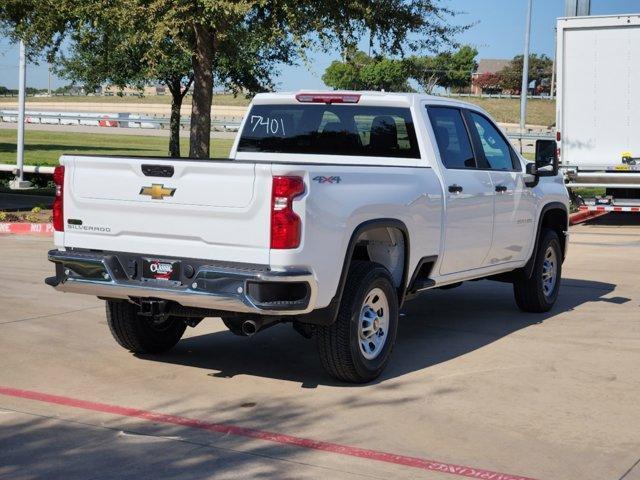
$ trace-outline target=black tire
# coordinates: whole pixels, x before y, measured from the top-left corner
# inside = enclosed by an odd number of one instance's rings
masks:
[[[350,266],[336,321],[330,326],[318,326],[316,335],[318,351],[323,368],[336,379],[353,383],[365,383],[373,380],[379,376],[389,362],[396,338],[398,321],[398,302],[396,290],[389,272],[382,266],[373,262],[355,261]],[[367,359],[361,350],[359,334],[360,318],[366,296],[375,288],[380,288],[386,297],[389,312],[388,329],[385,342],[375,358]]]
[[[240,336],[246,336],[242,330],[242,325],[245,320],[239,317],[221,317],[224,324],[228,329],[230,331],[235,335]]]
[[[517,305],[522,311],[536,313],[541,313],[549,311],[555,303],[559,292],[562,273],[562,252],[558,236],[556,232],[547,228],[541,232],[541,237],[536,253],[535,261],[532,274],[528,279],[524,271],[516,272],[513,284],[515,298]],[[551,291],[546,294],[543,285],[543,275],[545,256],[549,249],[553,249],[555,253],[556,269],[556,278],[555,283]]]
[[[138,306],[129,302],[106,300],[106,316],[111,333],[119,345],[133,353],[154,354],[166,352],[176,345],[181,338],[186,328],[185,322],[180,317],[170,317],[160,323],[155,323],[152,318],[138,315]]]

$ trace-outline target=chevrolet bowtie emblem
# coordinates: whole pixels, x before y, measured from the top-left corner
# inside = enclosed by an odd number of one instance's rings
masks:
[[[149,187],[142,187],[139,194],[142,195],[146,195],[151,196],[152,199],[158,199],[162,200],[167,196],[173,196],[176,189],[174,188],[165,188],[163,184],[153,184]]]

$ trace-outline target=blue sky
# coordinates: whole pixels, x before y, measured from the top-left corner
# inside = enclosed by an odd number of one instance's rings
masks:
[[[469,30],[459,36],[458,41],[475,46],[479,52],[478,58],[510,58],[522,52],[524,41],[525,15],[527,0],[446,0],[442,2],[454,9],[465,13],[455,18],[454,22],[462,24],[478,23]],[[323,88],[324,86],[320,78],[326,67],[339,56],[335,53],[325,54],[311,52],[309,56],[310,66],[303,65],[282,67],[281,72],[277,79],[277,90],[289,90]],[[564,0],[534,0],[531,52],[544,53],[551,56],[553,52],[555,19],[564,14]],[[0,84],[12,88],[17,88],[18,78],[18,46],[9,44],[6,38],[0,38]],[[630,13],[640,13],[640,0],[592,0],[592,15]],[[47,65],[33,66],[28,67],[27,78],[28,86],[47,88]],[[52,84],[55,89],[67,82],[54,78]]]

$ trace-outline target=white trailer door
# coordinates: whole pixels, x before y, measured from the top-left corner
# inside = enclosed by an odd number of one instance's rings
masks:
[[[563,164],[582,168],[597,167],[601,169],[621,164],[622,152],[631,152],[634,157],[640,157],[640,22],[637,17],[629,17],[629,22],[614,18],[592,18],[562,19],[558,21],[560,70],[559,83],[559,129],[562,135],[561,154]]]

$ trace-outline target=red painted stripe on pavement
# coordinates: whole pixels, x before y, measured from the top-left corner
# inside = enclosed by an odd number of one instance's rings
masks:
[[[51,236],[54,230],[51,223],[16,223],[0,222],[0,233],[17,234],[31,234]]]
[[[120,416],[137,418],[152,422],[168,424],[200,429],[270,442],[371,460],[431,471],[471,478],[486,480],[536,480],[532,478],[432,460],[343,445],[272,432],[241,427],[227,424],[215,423],[179,416],[89,401],[39,392],[0,386],[0,394],[7,396],[37,401]]]

